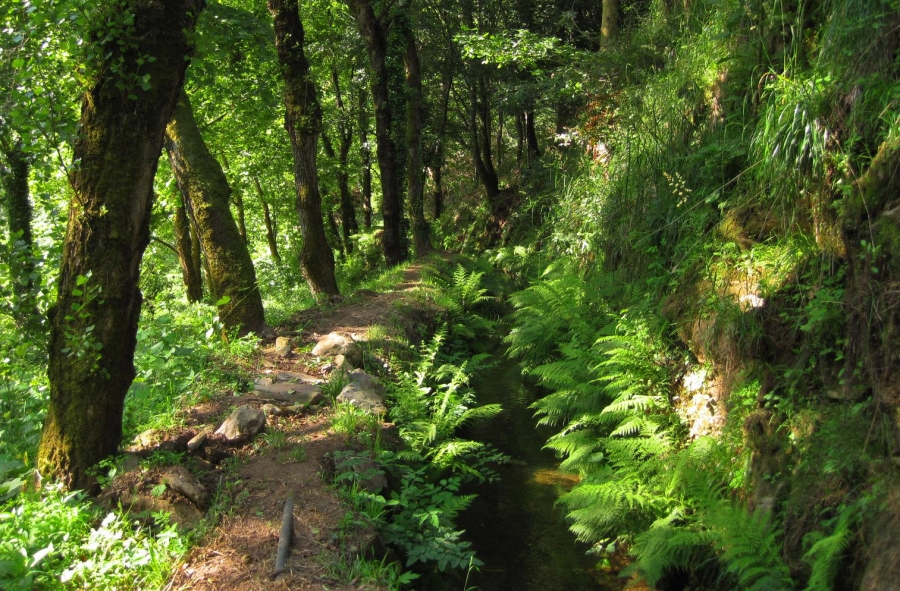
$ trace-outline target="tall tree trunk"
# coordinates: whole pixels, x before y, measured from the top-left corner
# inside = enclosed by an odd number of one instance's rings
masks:
[[[246,226],[245,211],[242,192],[238,189],[231,192],[237,214],[237,225],[240,236],[244,243],[249,245]],[[226,170],[230,169],[230,165],[225,154],[221,153],[222,164]],[[226,176],[226,183],[227,181],[227,174]]]
[[[60,272],[57,301],[50,313],[49,369],[50,399],[39,451],[38,466],[43,475],[60,478],[70,488],[94,488],[97,479],[87,474],[92,466],[117,452],[122,433],[122,418],[125,396],[135,375],[133,360],[142,298],[138,285],[140,262],[148,241],[154,177],[162,148],[165,125],[170,119],[188,62],[188,37],[203,6],[202,0],[160,0],[156,2],[126,0],[126,7],[134,16],[131,43],[124,52],[113,42],[98,52],[97,77],[83,99],[79,133],[72,152],[77,163],[70,176],[73,189]],[[148,75],[152,86],[147,90],[120,88],[123,77]],[[150,55],[156,60],[137,65],[136,57]],[[106,25],[102,16],[96,22],[98,29]]]
[[[479,94],[478,89],[474,83],[470,88],[471,109],[469,122],[473,157],[477,175],[486,191],[489,205],[492,209],[499,196],[499,180],[490,158],[490,137],[488,136],[487,142],[483,142],[483,133],[479,129],[479,119],[486,118],[485,110],[479,103]],[[487,144],[487,153],[483,152],[485,143]],[[484,129],[485,134],[490,130]]]
[[[355,213],[349,187],[349,176],[346,171],[349,149],[352,144],[352,134],[342,135],[339,156],[335,151],[327,134],[323,133],[322,137],[326,155],[330,158],[338,160],[338,178],[341,218],[341,232],[337,235],[342,235],[341,257],[345,248],[347,253],[352,252],[352,245],[351,236],[359,231],[355,219]]]
[[[304,51],[304,29],[299,16],[297,0],[268,0],[268,7],[274,18],[276,43],[282,75],[285,82],[285,126],[289,134],[293,151],[296,203],[303,242],[300,258],[301,268],[313,295],[337,295],[339,291],[334,272],[334,256],[328,244],[323,222],[316,164],[318,138],[321,128],[321,110]]]
[[[376,15],[370,0],[349,0],[349,4],[358,24],[362,36],[366,44],[372,71],[372,92],[375,109],[377,154],[382,186],[382,212],[384,224],[382,247],[386,263],[389,267],[399,264],[403,259],[403,247],[401,243],[401,225],[402,213],[400,190],[400,180],[397,174],[397,158],[391,136],[393,116],[389,102],[389,75],[386,63],[387,57],[387,42],[386,27]]]
[[[209,269],[208,284],[217,299],[227,298],[227,302],[219,305],[219,316],[225,327],[242,335],[252,332],[265,337],[271,337],[274,332],[266,325],[262,302],[251,257],[231,213],[229,202],[231,190],[221,166],[209,151],[197,126],[187,93],[181,90],[172,119],[167,128],[165,147],[186,207],[197,227],[200,243]]]
[[[240,190],[238,190],[233,192],[235,205],[237,213],[237,225],[239,236],[246,246],[248,242],[245,217],[245,212],[242,194]]]
[[[619,0],[602,0],[601,42],[601,46],[607,46],[613,42],[618,36],[618,22]]]
[[[534,163],[540,158],[541,153],[538,142],[535,126],[534,115],[533,111],[528,110],[523,113],[523,118],[526,144],[527,148],[527,158],[529,163]]]
[[[525,128],[525,113],[522,111],[518,111],[516,115],[517,148],[516,153],[517,164],[520,168],[526,163],[525,160],[526,155],[525,148],[525,137],[526,133]]]
[[[200,264],[200,251],[199,244],[195,244],[196,233],[192,232],[191,225],[183,202],[176,207],[173,221],[177,252],[182,272],[182,276],[186,289],[186,298],[189,303],[195,303],[202,300],[202,276]]]
[[[277,265],[281,265],[281,259],[277,244],[277,235],[276,224],[270,212],[270,209],[266,201],[264,193],[257,176],[252,178],[260,201],[262,203],[264,215],[264,221],[266,229],[267,241],[271,256]]]
[[[443,188],[442,179],[443,157],[443,145],[439,144],[434,164],[432,168],[432,179],[434,184],[433,195],[433,218],[436,222],[443,213]]]
[[[362,159],[362,166],[361,181],[363,217],[364,226],[368,229],[371,229],[372,217],[372,207],[371,203],[372,189],[371,164],[371,152],[368,140],[368,117],[366,109],[366,96],[365,91],[361,91],[359,98],[359,127],[360,147]]]
[[[336,101],[341,117],[338,127],[340,143],[338,153],[338,179],[342,225],[345,246],[348,253],[352,252],[353,244],[349,237],[359,232],[353,200],[349,185],[349,153],[353,143],[353,129],[350,114],[345,108],[340,87],[340,81],[337,66],[332,65],[332,78],[335,91]]]
[[[407,135],[408,155],[407,164],[409,204],[412,224],[413,244],[416,256],[421,257],[430,252],[432,248],[429,235],[430,231],[424,215],[424,184],[425,176],[422,161],[422,91],[421,68],[414,33],[408,30],[404,58],[408,86],[407,103]]]
[[[39,321],[34,293],[34,276],[36,272],[33,255],[32,216],[32,206],[30,201],[28,180],[30,165],[29,158],[22,149],[21,142],[9,143],[3,141],[2,146],[2,154],[3,158],[0,162],[0,176],[4,190],[3,209],[7,219],[10,239],[10,269],[15,299],[14,303],[17,322],[18,326],[24,326],[30,321]]]

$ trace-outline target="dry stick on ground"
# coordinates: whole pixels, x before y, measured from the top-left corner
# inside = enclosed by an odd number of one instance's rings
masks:
[[[285,563],[290,546],[292,536],[293,524],[293,499],[290,495],[285,502],[280,535],[276,558],[276,562],[275,569],[272,575],[273,580],[285,571]]]

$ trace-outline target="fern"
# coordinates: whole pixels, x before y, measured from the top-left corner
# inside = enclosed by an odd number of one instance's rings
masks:
[[[828,591],[832,589],[840,560],[844,555],[853,537],[853,532],[852,528],[858,517],[858,505],[854,504],[847,507],[841,507],[833,532],[827,536],[817,531],[807,535],[807,539],[815,539],[815,542],[802,558],[812,567],[812,572],[805,591]]]

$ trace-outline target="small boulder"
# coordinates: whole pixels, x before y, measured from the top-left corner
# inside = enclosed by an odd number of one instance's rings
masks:
[[[162,480],[169,488],[185,497],[197,506],[201,508],[205,506],[208,496],[206,489],[199,481],[195,475],[182,466],[174,466],[169,468],[163,473]]]
[[[268,403],[263,405],[260,409],[262,411],[268,416],[279,416],[285,413],[283,411],[280,407],[270,403]]]
[[[263,429],[266,424],[266,416],[263,411],[244,405],[234,410],[232,414],[227,418],[215,433],[224,436],[225,440],[229,442],[237,442],[252,437]]]
[[[355,369],[348,372],[349,382],[358,384],[360,388],[374,391],[381,397],[383,397],[385,392],[385,388],[378,379],[361,369]]]
[[[325,356],[334,357],[338,355],[343,355],[348,362],[355,366],[362,365],[362,349],[352,339],[333,332],[320,338],[312,351],[313,356]]]
[[[293,340],[287,337],[278,337],[275,341],[274,353],[279,357],[286,358],[290,357],[294,347],[294,343]]]
[[[350,375],[350,383],[345,386],[337,397],[337,402],[346,402],[374,414],[384,414],[387,410],[383,402],[384,388],[377,379],[361,370],[354,370]]]

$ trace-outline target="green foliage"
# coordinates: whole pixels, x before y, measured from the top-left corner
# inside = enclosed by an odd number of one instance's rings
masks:
[[[407,555],[407,566],[420,562],[433,562],[441,572],[450,569],[465,569],[471,564],[482,564],[474,556],[469,543],[460,539],[461,532],[455,529],[455,517],[473,501],[473,495],[459,495],[460,477],[452,477],[433,481],[426,476],[426,467],[413,472],[409,472],[403,475],[399,491],[393,491],[385,505],[397,511],[384,531],[386,541],[402,548]]]
[[[174,525],[164,527],[154,534],[116,514],[105,515],[93,504],[78,493],[66,494],[56,488],[49,488],[39,493],[28,493],[0,507],[0,584],[6,589],[81,589],[162,588],[169,577],[172,563],[180,559],[186,551],[185,541],[179,536]]]
[[[169,310],[167,305],[160,304],[153,315],[144,314],[138,331],[135,364],[138,372],[126,398],[123,430],[126,437],[133,436],[149,428],[165,429],[177,425],[180,407],[202,397],[204,390],[225,377],[221,368],[209,364],[233,355],[247,354],[248,344],[255,350],[256,339],[251,336],[226,342],[220,340],[218,334],[221,329],[214,309],[199,305],[186,310]]]
[[[458,264],[449,278],[435,273],[427,278],[428,293],[436,304],[445,311],[446,321],[449,327],[449,333],[458,338],[470,340],[492,334],[493,323],[478,313],[492,298],[487,294],[488,290],[481,285],[484,272],[466,271],[462,264]]]
[[[388,392],[393,403],[390,409],[390,417],[399,427],[400,436],[413,452],[419,454],[439,469],[447,469],[478,479],[487,477],[479,468],[500,457],[482,443],[458,438],[455,432],[468,421],[492,418],[502,410],[498,405],[472,406],[477,402],[469,384],[472,374],[484,365],[488,356],[484,354],[475,355],[461,362],[441,356],[441,348],[446,338],[446,329],[436,332],[430,343],[423,344],[420,359],[409,371],[401,374],[398,381]]]

